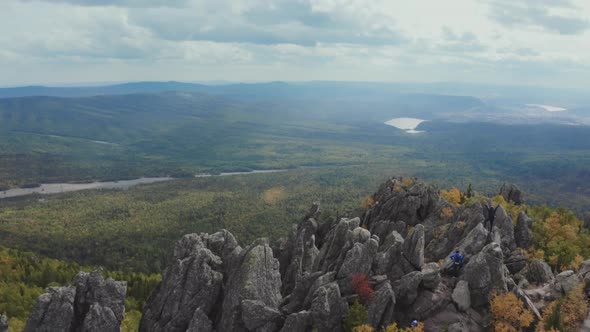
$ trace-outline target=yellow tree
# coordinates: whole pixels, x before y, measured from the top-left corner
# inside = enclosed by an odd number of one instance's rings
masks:
[[[534,319],[532,312],[527,308],[525,308],[523,302],[517,298],[515,294],[511,292],[508,292],[503,294],[495,294],[491,299],[490,304],[493,321],[493,329],[497,332],[518,332],[530,326]]]

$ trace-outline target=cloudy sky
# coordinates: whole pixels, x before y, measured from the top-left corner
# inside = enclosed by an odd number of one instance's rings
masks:
[[[215,80],[247,81],[292,80],[416,81],[420,82],[451,81],[577,87],[590,85],[590,1],[584,0],[216,0],[0,0],[0,85],[42,84],[152,80],[206,81]]]

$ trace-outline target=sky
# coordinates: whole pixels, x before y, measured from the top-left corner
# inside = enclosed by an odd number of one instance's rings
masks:
[[[444,81],[561,87],[586,87],[590,85],[590,0],[268,0],[0,0],[0,86],[12,86],[30,84],[60,84],[154,80],[201,81],[310,81],[315,80],[413,82],[431,82]]]

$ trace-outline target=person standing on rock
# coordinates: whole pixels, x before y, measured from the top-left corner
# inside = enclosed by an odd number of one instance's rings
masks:
[[[458,251],[460,250],[456,250],[455,253],[450,256],[450,257],[453,262],[453,275],[456,277],[458,277],[459,271],[463,264],[464,258],[464,256]]]
[[[485,204],[484,207],[484,216],[487,211],[487,221],[489,221],[489,233],[491,234],[493,230],[493,225],[495,220],[495,216],[496,212],[500,205],[497,205],[495,208],[487,204]],[[484,224],[485,226],[485,222],[484,220]]]

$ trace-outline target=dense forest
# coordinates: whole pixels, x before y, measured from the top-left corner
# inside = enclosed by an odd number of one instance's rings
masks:
[[[117,180],[148,176],[190,177],[194,174],[261,169],[289,169],[301,167],[364,166],[381,173],[395,168],[394,174],[415,175],[425,179],[441,181],[451,180],[462,185],[470,183],[484,188],[489,178],[519,184],[531,194],[530,199],[536,203],[549,203],[567,206],[581,213],[590,200],[589,188],[579,185],[581,179],[590,179],[586,165],[590,162],[586,152],[590,147],[590,132],[587,126],[565,125],[560,119],[501,122],[510,117],[503,108],[470,96],[450,96],[427,94],[405,94],[391,89],[383,91],[378,88],[352,89],[306,88],[278,84],[266,86],[242,86],[219,91],[168,92],[67,98],[43,97],[3,98],[0,104],[0,189],[29,186],[42,183],[79,182],[98,180]],[[411,135],[382,123],[394,117],[415,117],[430,120],[419,125],[423,134]],[[586,114],[572,111],[572,116]]]
[[[82,267],[75,263],[46,258],[30,252],[14,250],[0,246],[0,312],[4,313],[10,318],[9,323],[10,331],[21,331],[38,296],[42,294],[46,287],[65,285],[71,283],[73,277],[81,271],[91,271],[91,267]],[[128,292],[125,304],[126,314],[123,324],[123,331],[137,331],[142,309],[148,297],[161,278],[159,274],[148,275],[139,273],[130,272],[104,271],[106,276],[114,279],[127,281]]]

